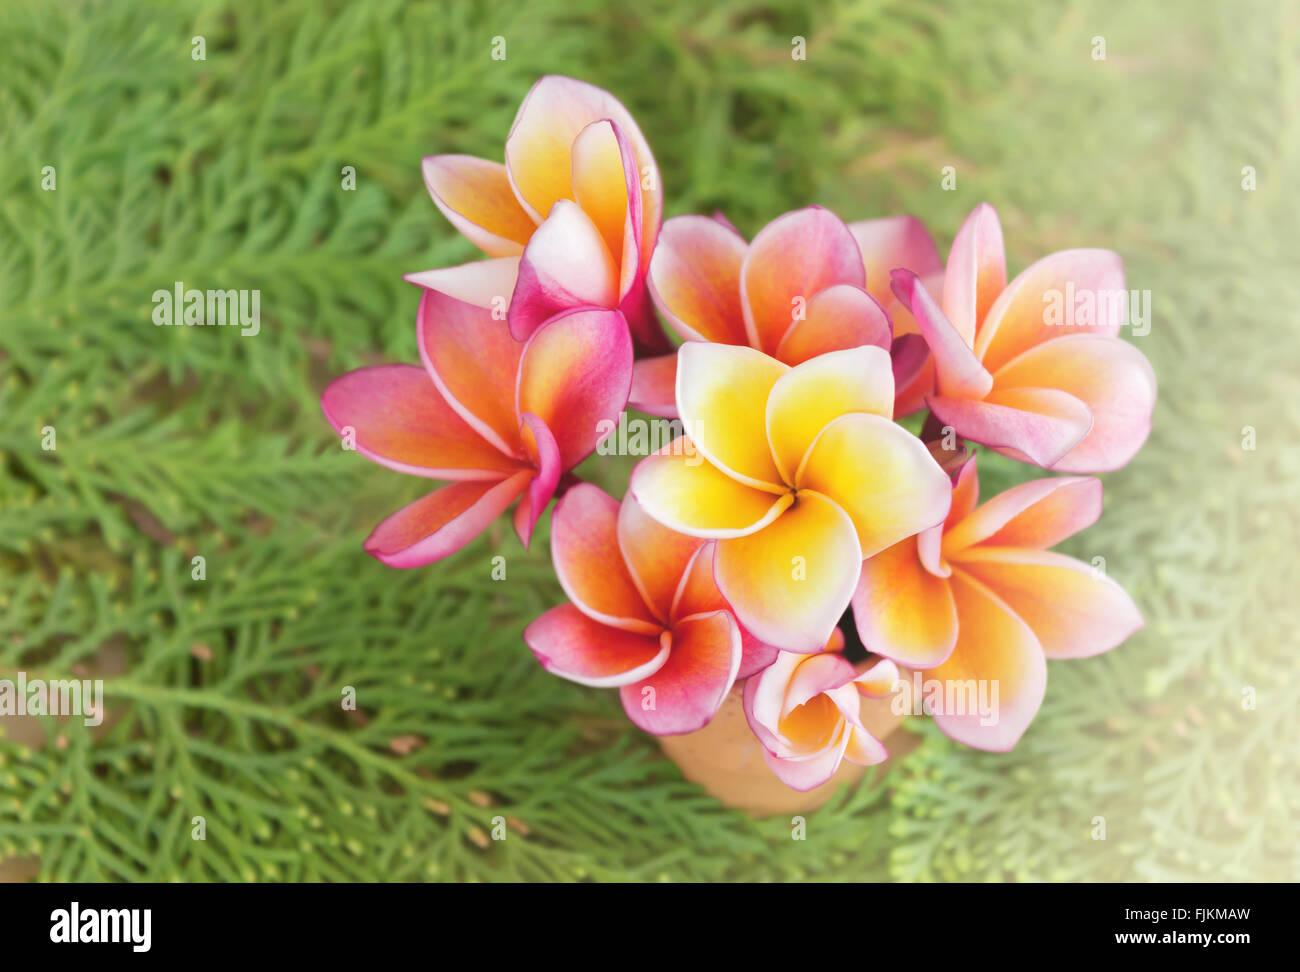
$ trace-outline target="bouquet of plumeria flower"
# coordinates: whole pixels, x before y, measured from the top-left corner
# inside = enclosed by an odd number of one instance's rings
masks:
[[[567,600],[530,623],[523,639],[545,669],[578,683],[617,689],[630,720],[657,736],[695,732],[710,722],[734,688],[769,766],[787,786],[807,791],[832,778],[843,760],[870,766],[888,755],[861,720],[863,702],[900,693],[913,680],[996,684],[997,717],[962,706],[926,705],[941,729],[958,742],[995,752],[1013,748],[1042,703],[1048,658],[1081,658],[1114,648],[1144,624],[1130,597],[1102,571],[1049,549],[1098,519],[1103,494],[1095,474],[1124,466],[1148,437],[1157,384],[1145,356],[1119,337],[1125,281],[1121,258],[1106,249],[1075,249],[1045,256],[1009,281],[998,214],[985,203],[967,216],[944,263],[924,226],[907,215],[850,224],[816,206],[778,216],[748,241],[720,215],[662,218],[663,198],[654,156],[634,119],[612,95],[580,80],[543,77],[526,96],[505,142],[504,163],[451,154],[425,158],[423,174],[435,204],[488,258],[406,277],[423,289],[416,320],[420,363],[361,368],[334,381],[321,396],[325,417],[369,459],[401,472],[448,482],[378,523],[364,549],[390,567],[425,566],[458,550],[509,509],[523,544],[552,500],[551,558]],[[621,500],[573,475],[629,407],[679,421],[683,434],[640,461]],[[967,442],[1058,474],[1027,482],[980,502],[976,458]],[[846,658],[841,623],[848,611],[868,658]],[[1055,294],[1088,295],[1067,321],[1048,313]],[[918,436],[895,421],[924,409],[929,411]]]

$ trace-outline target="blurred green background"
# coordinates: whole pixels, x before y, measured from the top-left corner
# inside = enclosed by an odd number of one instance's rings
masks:
[[[58,880],[606,880],[1029,880],[1300,879],[1300,580],[1299,213],[1300,8],[1296,3],[950,2],[590,3],[75,2],[4,0],[0,15],[0,675],[105,676],[109,726],[0,718],[0,875]],[[1106,476],[1106,515],[1066,550],[1100,557],[1144,608],[1148,629],[1106,657],[1052,665],[1040,717],[1011,755],[966,751],[919,724],[920,746],[882,779],[839,794],[793,842],[789,819],[755,821],[717,805],[624,719],[616,696],[547,676],[520,642],[523,625],[559,599],[544,528],[526,553],[503,521],[455,558],[422,570],[395,572],[365,556],[360,543],[377,520],[427,487],[341,451],[317,404],[328,378],[377,360],[415,361],[415,291],[400,274],[475,256],[433,206],[420,180],[421,155],[452,151],[498,158],[514,111],[534,79],[555,71],[607,86],[636,115],[661,165],[669,215],[720,208],[747,234],[785,210],[820,202],[850,220],[910,211],[926,219],[943,250],[974,203],[990,200],[1002,216],[1012,273],[1056,248],[1105,245],[1124,254],[1131,287],[1152,291],[1153,327],[1138,341],[1162,385],[1150,444],[1127,469]],[[261,288],[262,332],[153,326],[151,292],[179,280],[194,288]],[[986,496],[1034,471],[1000,462],[986,472]],[[341,687],[356,688],[358,711],[340,711]],[[508,840],[489,840],[495,816],[509,818]],[[507,557],[507,581],[490,579],[494,554]],[[356,191],[340,190],[344,165],[356,167]],[[191,579],[191,557],[206,557],[206,580]],[[793,37],[806,37],[807,60],[791,60]],[[57,450],[41,450],[43,427],[56,427]],[[55,166],[57,189],[41,190],[43,166]],[[206,61],[191,59],[193,36],[206,38]],[[957,189],[941,189],[941,168],[952,165]]]

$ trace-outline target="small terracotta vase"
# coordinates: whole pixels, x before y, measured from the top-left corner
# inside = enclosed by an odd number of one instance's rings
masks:
[[[826,802],[842,784],[857,782],[868,769],[877,770],[896,761],[908,748],[909,733],[897,732],[905,717],[892,712],[889,699],[861,699],[860,716],[864,726],[891,751],[889,761],[867,768],[844,760],[834,777],[809,792],[790,789],[772,772],[763,756],[762,747],[748,725],[742,702],[743,685],[734,686],[713,721],[694,733],[661,737],[661,749],[677,764],[686,778],[698,784],[725,805],[759,816],[812,811]]]

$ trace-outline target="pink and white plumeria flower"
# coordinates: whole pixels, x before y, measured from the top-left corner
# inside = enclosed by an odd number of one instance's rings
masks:
[[[515,341],[504,322],[485,309],[429,289],[421,297],[416,334],[424,367],[400,364],[361,368],[337,379],[324,390],[321,401],[325,416],[339,433],[352,439],[358,452],[377,463],[407,474],[452,481],[384,519],[366,540],[365,549],[388,566],[407,568],[426,565],[461,549],[518,498],[513,525],[525,544],[565,473],[587,457],[603,438],[597,428],[612,425],[624,408],[631,379],[632,351],[630,338],[616,311],[585,309],[556,316],[524,342]]]
[[[765,760],[776,775],[789,787],[804,792],[831,780],[844,759],[863,766],[877,764],[889,757],[885,746],[866,729],[860,718],[861,697],[884,698],[892,694],[900,673],[894,662],[882,658],[861,673],[842,655],[830,650],[812,654],[781,652],[771,666],[746,681],[743,702],[749,725],[763,747]]]
[[[912,312],[933,356],[936,392],[926,398],[933,416],[962,436],[1011,457],[1062,472],[1104,472],[1122,467],[1134,456],[1149,434],[1156,392],[1156,378],[1146,358],[1133,346],[1117,338],[1121,325],[1116,295],[1129,305],[1122,262],[1118,254],[1097,248],[1060,251],[1035,262],[1007,285],[1002,230],[994,207],[983,203],[970,214],[954,241],[943,279],[941,301],[936,301],[915,271],[897,270],[892,283],[896,293]],[[1068,293],[1091,295],[1094,310],[1087,321],[1049,323],[1047,309],[1053,298]]]
[[[1047,549],[1095,522],[1101,513],[1102,487],[1098,479],[1071,475],[1021,483],[979,506],[976,461],[972,458],[957,473],[950,512],[944,523],[882,551],[865,562],[852,606],[858,631],[865,647],[941,683],[997,683],[997,718],[988,722],[977,712],[935,711],[936,724],[951,738],[977,748],[1006,752],[1015,745],[1040,707],[1046,684],[1046,659],[1082,658],[1110,650],[1143,627],[1142,616],[1127,593],[1103,572],[1073,558]]]
[[[713,718],[734,683],[773,662],[777,650],[754,639],[739,625],[713,581],[715,545],[668,530],[647,516],[630,493],[621,505],[593,484],[579,484],[568,490],[552,515],[551,549],[556,573],[571,602],[551,609],[529,625],[523,638],[543,666],[557,675],[587,685],[619,688],[624,709],[636,725],[659,736],[699,730]]]
[[[535,84],[522,103],[505,144],[505,164],[463,155],[435,155],[423,160],[424,178],[435,203],[453,224],[492,259],[477,264],[407,275],[409,282],[504,308],[507,296],[510,333],[524,341],[555,314],[585,306],[621,310],[638,348],[656,353],[669,347],[646,295],[644,279],[662,219],[662,194],[656,162],[644,137],[628,110],[606,90],[572,78],[546,75]]]

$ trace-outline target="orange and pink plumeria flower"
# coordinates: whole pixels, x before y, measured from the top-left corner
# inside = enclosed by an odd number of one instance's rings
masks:
[[[1131,598],[1100,569],[1048,549],[1094,522],[1101,511],[1101,482],[1079,474],[1024,482],[979,505],[976,463],[963,440],[1059,472],[1116,470],[1134,456],[1149,432],[1157,385],[1144,356],[1119,338],[1125,281],[1120,257],[1106,250],[1070,250],[1043,258],[1008,283],[1000,223],[991,206],[978,206],[958,232],[945,265],[924,225],[909,215],[851,223],[816,205],[778,216],[749,242],[722,217],[683,215],[662,224],[663,198],[653,154],[630,113],[607,91],[570,78],[542,77],[524,99],[505,143],[504,163],[450,154],[424,159],[424,177],[437,206],[488,258],[406,277],[423,288],[416,319],[420,364],[359,368],[328,385],[321,406],[347,447],[392,470],[448,482],[380,522],[364,548],[391,567],[425,566],[459,550],[514,504],[514,528],[525,545],[554,497],[550,556],[567,601],[528,624],[523,639],[546,670],[583,684],[618,688],[626,714],[641,729],[664,736],[702,729],[743,682],[743,710],[774,774],[801,791],[830,780],[843,761],[878,764],[888,753],[863,725],[861,701],[903,694],[902,672],[942,683],[996,685],[996,713],[940,707],[931,714],[950,737],[979,749],[1009,750],[1042,704],[1048,659],[1081,658],[1114,648],[1144,624]],[[637,463],[622,503],[572,472],[613,429],[628,405],[680,421],[685,434]],[[1057,291],[1092,295],[1085,320],[1051,321],[1044,307]],[[849,609],[868,658],[854,665],[843,652]],[[922,436],[955,440],[925,444],[894,418],[928,407]],[[683,344],[674,352],[655,310]]]
[[[860,673],[836,648],[842,648],[843,638],[838,632],[825,651],[811,654],[781,652],[770,666],[746,682],[743,699],[744,711],[751,728],[763,747],[765,761],[777,776],[792,789],[807,791],[827,782],[845,760],[864,766],[881,763],[889,756],[885,746],[863,725],[860,715],[861,698],[883,699],[893,693],[900,674],[896,664],[886,658],[875,662]]]
[[[654,157],[636,122],[620,102],[603,89],[571,78],[549,75],[537,81],[523,101],[505,143],[503,163],[462,155],[434,155],[423,160],[424,178],[434,201],[455,227],[492,259],[464,267],[434,270],[407,275],[412,282],[475,301],[507,301],[511,334],[523,341],[555,314],[577,307],[617,309],[624,315],[638,349],[662,351],[669,347],[645,293],[645,277],[662,219],[662,191]]]
[[[971,212],[954,241],[943,278],[941,302],[936,301],[915,271],[901,267],[892,274],[895,293],[911,310],[932,354],[936,390],[925,399],[933,415],[965,438],[1022,461],[1064,472],[1101,472],[1123,467],[1137,452],[1149,433],[1156,391],[1155,375],[1142,352],[1117,337],[1129,304],[1122,262],[1116,253],[1096,248],[1056,252],[1031,265],[1007,285],[1002,231],[995,209],[984,203]],[[1066,293],[1090,296],[1086,320],[1050,321],[1049,307]]]
[[[738,623],[714,581],[715,544],[671,531],[649,517],[631,495],[620,504],[594,485],[581,484],[568,491],[553,513],[551,547],[556,574],[572,603],[551,609],[526,628],[524,639],[543,666],[557,675],[588,685],[619,688],[624,708],[634,724],[660,736],[694,731],[709,723],[737,679],[744,679],[771,664],[777,650],[757,640]]]
[[[416,567],[432,563],[461,548],[518,499],[513,524],[524,544],[566,472],[588,456],[599,443],[601,423],[614,420],[624,409],[631,378],[632,348],[628,332],[613,310],[575,310],[552,319],[524,342],[515,341],[504,324],[485,309],[434,291],[425,291],[419,305],[417,335],[423,366],[397,364],[360,368],[334,381],[322,394],[322,409],[334,428],[364,456],[382,465],[412,475],[453,481],[387,517],[366,540],[366,550],[391,567]]]
[[[940,683],[997,682],[998,713],[991,721],[975,711],[935,711],[936,723],[952,738],[980,749],[1009,750],[1016,743],[1041,705],[1046,683],[1046,659],[1080,658],[1109,651],[1144,626],[1141,614],[1125,591],[1101,569],[1048,549],[1095,522],[1101,512],[1102,486],[1095,477],[1067,476],[1035,480],[1015,486],[979,506],[976,461],[973,457],[957,473],[950,512],[944,522],[867,559],[852,603],[860,638],[869,649]]]

